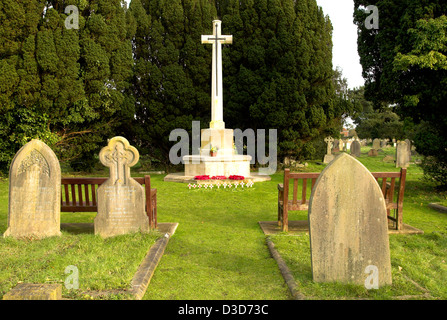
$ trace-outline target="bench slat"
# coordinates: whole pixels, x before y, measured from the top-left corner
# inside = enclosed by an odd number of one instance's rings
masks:
[[[399,172],[371,172],[371,173],[376,179],[381,178],[388,178],[392,177],[397,178],[401,176],[401,173]]]
[[[394,178],[391,178],[391,182],[389,192],[388,198],[390,202],[394,202],[394,198],[395,184],[396,178],[392,177]]]
[[[78,197],[79,203],[82,207],[83,205],[83,201],[82,188],[82,184],[77,184],[78,193]]]
[[[319,173],[289,173],[289,179],[300,179],[304,178],[308,179],[319,178],[317,177],[321,174]]]
[[[71,191],[72,197],[72,201],[75,205],[76,201],[76,197],[75,188],[75,184],[71,184]]]
[[[77,205],[63,205],[65,206],[61,206],[61,212],[97,212],[97,206],[83,206],[81,207]]]
[[[97,205],[96,196],[96,189],[95,184],[90,184],[92,192],[92,205],[96,206]]]
[[[67,205],[69,202],[69,196],[68,185],[64,185],[65,197],[65,201]]]
[[[312,182],[311,189],[312,191],[317,180],[317,178],[312,178]]]
[[[306,202],[307,185],[307,178],[303,178],[302,193],[302,199],[301,204],[305,204]]]
[[[293,192],[293,204],[297,204],[297,193],[298,183],[298,179],[293,179],[294,183]]]
[[[387,179],[385,176],[382,180],[382,188],[381,188],[383,196],[384,195],[386,195]]]
[[[89,192],[88,184],[86,184],[84,185],[85,197],[86,205],[90,205]]]

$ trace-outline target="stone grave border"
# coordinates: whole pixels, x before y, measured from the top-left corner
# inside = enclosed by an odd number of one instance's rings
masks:
[[[95,298],[103,296],[108,296],[114,294],[129,294],[136,300],[142,300],[142,299],[146,292],[153,275],[162,257],[170,239],[174,234],[178,226],[178,223],[158,223],[159,230],[164,236],[157,240],[151,247],[135,273],[130,285],[130,289],[97,291],[83,291],[82,293],[91,296]]]
[[[439,204],[440,203],[429,203],[428,206],[429,207],[442,213],[447,213],[447,207],[444,206]]]
[[[169,240],[175,232],[178,226],[178,223],[160,223],[158,227],[162,230],[167,229],[162,238],[158,239],[156,243],[152,246],[148,253],[139,267],[132,280],[130,292],[134,296],[136,300],[141,300],[145,294],[156,268],[162,257],[169,241]]]
[[[316,297],[306,296],[301,293],[294,277],[291,271],[279,253],[275,248],[275,246],[273,242],[267,234],[265,234],[266,238],[266,242],[272,257],[276,262],[283,278],[289,290],[293,300],[320,300]],[[394,296],[394,300],[399,300],[426,299],[433,299],[433,298],[428,290],[413,280],[408,277],[404,275],[405,279],[410,282],[416,287],[423,292],[422,294],[398,296]],[[346,300],[371,300],[366,298],[351,297],[347,297]]]
[[[101,291],[83,291],[80,293],[94,297],[105,297],[114,294],[129,294],[136,300],[141,300],[145,294],[154,273],[162,257],[170,239],[174,234],[178,226],[178,223],[159,223],[159,231],[164,235],[155,242],[151,247],[135,273],[130,284],[130,289],[113,289]],[[28,293],[31,295],[32,292],[20,291],[24,298],[18,300],[30,300],[25,297]],[[17,286],[4,295],[4,297],[8,298],[8,293],[16,291]],[[30,284],[30,287],[43,286],[43,284]],[[62,300],[71,300],[66,298],[62,298]],[[52,300],[59,300],[57,298]]]

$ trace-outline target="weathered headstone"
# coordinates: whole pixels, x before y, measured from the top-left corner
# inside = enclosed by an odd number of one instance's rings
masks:
[[[381,160],[384,162],[394,162],[394,157],[389,155],[387,155]]]
[[[60,228],[60,203],[61,181],[61,171],[59,162],[55,154],[46,144],[39,140],[32,140],[20,149],[12,161],[9,174],[9,200],[8,227],[3,236],[5,237],[9,236],[17,238],[27,237],[38,238],[42,238],[61,235]]]
[[[328,137],[323,140],[327,143],[327,152],[324,158],[323,162],[327,164],[328,163],[329,163],[334,159],[334,155],[330,153],[332,148],[334,139],[332,137]]]
[[[376,138],[376,139],[373,140],[372,149],[379,150],[380,148],[380,140]]]
[[[408,153],[409,157],[408,161],[411,161],[411,156],[412,144],[411,140],[407,139],[405,141],[407,145]]]
[[[364,285],[369,281],[370,270],[375,270],[378,287],[392,283],[386,205],[381,189],[371,173],[357,160],[347,154],[341,154],[330,164],[321,173],[315,185],[310,199],[309,210],[309,230],[313,279],[317,282],[337,282]]]
[[[409,166],[410,158],[410,153],[408,149],[407,143],[404,141],[400,141],[397,143],[396,152],[396,168],[406,168]]]
[[[373,157],[378,156],[378,150],[374,149],[370,149],[369,153],[368,151],[368,156]]]
[[[100,152],[99,157],[102,164],[110,168],[110,176],[108,180],[99,187],[97,191],[98,207],[98,213],[94,221],[94,226],[95,234],[99,234],[103,237],[107,237],[136,232],[149,232],[150,229],[148,217],[145,212],[144,188],[130,176],[130,167],[134,166],[139,160],[139,154],[136,148],[132,147],[126,139],[122,137],[115,137],[109,141],[108,146],[103,148]]]
[[[360,157],[361,153],[361,145],[359,141],[357,140],[356,140],[352,142],[350,147],[351,153],[351,155],[356,157]]]

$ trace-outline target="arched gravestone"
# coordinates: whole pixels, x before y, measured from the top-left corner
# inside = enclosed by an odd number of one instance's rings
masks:
[[[411,161],[411,154],[412,144],[411,140],[407,139],[405,139],[405,141],[407,145],[408,153],[409,157],[408,161]]]
[[[361,145],[359,141],[357,140],[356,140],[351,143],[350,152],[351,150],[351,155],[356,157],[360,157],[361,153]]]
[[[27,237],[42,238],[61,235],[60,228],[60,203],[61,181],[61,171],[59,162],[55,154],[46,144],[39,140],[32,140],[20,149],[15,156],[10,166],[9,179],[9,199],[8,228],[3,236],[5,237],[9,236],[17,238]]]
[[[406,168],[409,166],[410,158],[410,153],[408,149],[408,145],[407,145],[406,141],[400,141],[397,143],[396,150],[396,168]]]
[[[329,165],[321,173],[315,185],[310,199],[309,210],[309,230],[313,279],[317,282],[337,282],[364,285],[369,275],[368,270],[377,270],[378,286],[392,284],[386,206],[380,187],[372,175],[359,161],[347,154],[341,154]]]
[[[134,166],[139,160],[139,154],[136,148],[132,147],[126,139],[122,137],[115,137],[109,141],[108,146],[103,148],[100,152],[99,157],[102,164],[110,168],[110,178],[100,186],[97,191],[98,207],[98,213],[94,221],[94,226],[95,234],[99,234],[103,237],[108,237],[136,232],[149,232],[150,229],[148,217],[145,212],[144,188],[130,176],[130,167]]]
[[[372,149],[379,150],[380,148],[380,140],[377,138],[373,140],[373,142]]]

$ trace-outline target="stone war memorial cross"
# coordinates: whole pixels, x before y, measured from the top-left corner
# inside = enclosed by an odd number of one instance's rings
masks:
[[[115,137],[109,141],[108,146],[103,148],[100,152],[99,157],[102,164],[110,168],[110,178],[100,186],[97,191],[98,205],[98,213],[94,221],[95,234],[99,234],[103,237],[108,237],[135,232],[149,232],[150,229],[148,217],[145,212],[144,188],[130,176],[130,167],[134,166],[139,160],[139,154],[136,148],[132,147],[126,139],[122,137]]]
[[[213,48],[212,53],[212,60],[211,99],[211,121],[208,129],[201,129],[200,140],[200,147],[199,154],[195,154],[193,149],[193,154],[184,156],[183,161],[185,165],[185,172],[184,176],[191,178],[198,175],[221,176],[240,175],[246,177],[250,177],[250,165],[252,158],[250,155],[236,154],[234,148],[234,129],[225,129],[225,124],[223,116],[223,81],[222,58],[222,44],[233,44],[233,36],[221,34],[221,20],[213,20],[213,35],[201,35],[202,44],[212,44]],[[212,150],[217,152],[210,153]]]

